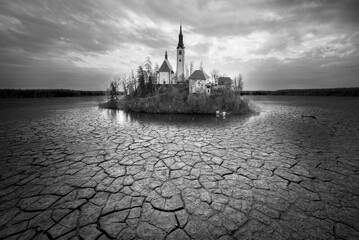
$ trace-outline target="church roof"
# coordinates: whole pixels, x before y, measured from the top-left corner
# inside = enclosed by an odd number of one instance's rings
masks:
[[[162,64],[160,68],[159,67],[159,72],[173,72],[172,69],[172,67],[168,60],[169,59],[165,59]]]
[[[188,79],[191,80],[206,80],[210,78],[210,76],[205,73],[205,72],[201,70],[197,70],[193,72]]]

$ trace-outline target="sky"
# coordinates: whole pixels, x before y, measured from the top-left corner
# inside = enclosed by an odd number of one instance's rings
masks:
[[[149,57],[153,64],[157,63],[161,65],[164,59],[164,52],[168,50],[168,57],[175,71],[176,55],[180,21],[182,22],[185,50],[185,63],[189,65],[192,60],[196,70],[201,64],[208,75],[214,68],[226,76],[232,77],[242,74],[245,90],[266,90],[312,88],[359,87],[359,0],[326,0],[306,1],[284,0],[188,0],[184,1],[156,0],[17,0],[0,0],[0,88],[42,89],[49,88],[88,90],[104,90],[113,78],[130,74]]]

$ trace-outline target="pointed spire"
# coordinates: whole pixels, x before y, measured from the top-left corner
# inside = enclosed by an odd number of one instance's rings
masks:
[[[182,34],[182,28],[181,19],[180,22],[180,34]]]
[[[184,48],[183,39],[182,29],[182,25],[180,21],[180,27],[179,40],[177,48]]]
[[[167,59],[167,51],[165,51],[165,59]]]

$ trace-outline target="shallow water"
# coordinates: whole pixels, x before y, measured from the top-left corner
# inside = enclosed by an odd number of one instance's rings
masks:
[[[217,239],[222,237],[256,239],[357,238],[359,229],[357,218],[359,214],[359,122],[359,98],[327,97],[249,96],[261,109],[260,114],[243,116],[185,115],[126,113],[122,111],[98,109],[97,104],[106,100],[102,97],[35,99],[0,99],[0,238],[44,236],[70,238],[78,235],[85,239],[102,237],[118,238],[131,236],[137,238],[190,238]]]

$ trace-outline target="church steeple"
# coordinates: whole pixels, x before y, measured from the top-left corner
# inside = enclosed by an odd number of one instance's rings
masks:
[[[180,23],[180,27],[179,40],[178,44],[177,49],[180,48],[185,48],[183,42],[182,26]]]
[[[177,64],[176,81],[181,82],[185,80],[184,72],[185,60],[185,49],[183,41],[182,26],[181,22],[180,24],[180,28],[179,39],[177,49]]]

